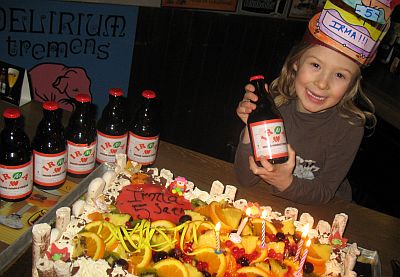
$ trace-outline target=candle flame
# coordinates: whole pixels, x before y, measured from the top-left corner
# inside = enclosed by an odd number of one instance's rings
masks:
[[[221,227],[221,222],[218,222],[215,226],[215,231],[219,232]]]
[[[302,234],[302,238],[305,238],[307,235],[309,231],[309,223],[308,223],[304,226]]]
[[[311,243],[311,239],[308,239],[306,243],[306,246],[307,248],[310,247]]]
[[[264,209],[262,212],[262,216],[261,214],[262,219],[265,219],[267,216],[268,211]]]
[[[246,211],[246,215],[249,216],[251,215],[251,208],[247,208]]]

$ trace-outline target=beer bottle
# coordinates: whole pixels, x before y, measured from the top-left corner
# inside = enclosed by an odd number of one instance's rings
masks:
[[[271,164],[285,163],[288,158],[288,151],[283,119],[279,111],[275,105],[274,100],[270,94],[265,88],[264,75],[258,75],[250,78],[250,82],[255,88],[255,93],[258,98],[257,102],[252,102],[257,105],[255,110],[250,113],[248,118],[247,125],[249,133],[255,161],[260,165],[261,156],[265,156]]]
[[[91,102],[90,94],[78,94],[75,98],[75,108],[71,115],[69,122],[66,129],[67,149],[68,154],[67,163],[67,175],[80,178],[84,177],[94,170],[95,166],[96,150],[96,123],[95,116]]]
[[[43,103],[43,118],[39,123],[32,143],[34,163],[34,184],[43,189],[55,189],[63,185],[66,179],[67,152],[66,147],[66,140],[64,132],[64,128],[61,122],[62,112],[57,102],[49,101]]]
[[[115,153],[126,153],[128,134],[127,116],[125,106],[125,101],[122,90],[118,88],[114,88],[109,91],[109,101],[103,110],[101,117],[97,124],[97,141],[96,160],[98,163],[107,162],[115,162]]]
[[[19,201],[27,198],[32,194],[33,177],[32,154],[30,141],[23,128],[22,116],[18,108],[6,108],[3,113],[4,123],[4,127],[0,135],[0,198],[7,201]]]
[[[144,166],[150,165],[154,163],[156,158],[160,132],[160,127],[158,111],[155,100],[156,96],[155,92],[151,90],[146,90],[142,92],[142,103],[132,121],[129,133],[128,152],[128,158]]]

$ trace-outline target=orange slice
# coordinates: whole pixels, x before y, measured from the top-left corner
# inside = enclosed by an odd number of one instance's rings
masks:
[[[259,267],[247,266],[248,267],[243,267],[238,270],[237,271],[238,274],[246,274],[247,277],[270,277],[270,275],[266,272],[260,268]]]
[[[210,205],[202,205],[195,207],[193,210],[193,211],[198,213],[209,218],[210,218]]]
[[[196,253],[194,256],[195,260],[203,262],[206,262],[208,265],[208,272],[212,275],[216,274],[217,277],[223,276],[226,270],[226,259],[224,254],[217,254],[215,253],[215,249],[210,247],[206,247],[204,248],[196,249]]]
[[[264,221],[260,218],[254,218],[256,219],[252,219],[253,230],[253,234],[261,237],[262,231],[262,221]],[[277,232],[277,230],[274,225],[270,222],[266,220],[265,223],[265,232],[268,234],[274,234],[274,236]]]
[[[226,261],[226,269],[225,271],[230,273],[235,272],[237,268],[237,264],[236,260],[232,254],[228,253],[227,253],[225,257]]]
[[[150,247],[145,247],[136,252],[130,253],[128,259],[129,268],[128,269],[130,273],[136,274],[139,273],[135,270],[140,269],[142,269],[146,267],[151,263],[152,259],[152,251]]]
[[[103,220],[104,219],[102,213],[96,212],[92,212],[94,213],[88,214],[88,218],[93,221]]]
[[[227,224],[222,211],[222,205],[219,203],[215,201],[214,201],[209,204],[210,208],[210,215],[211,221],[215,224],[217,224],[219,221],[221,224],[221,230],[220,228],[221,233],[225,233],[230,232],[233,228],[229,225]]]
[[[251,264],[255,263],[262,262],[267,258],[268,254],[268,247],[266,246],[263,248],[261,248],[261,242],[260,239],[257,243],[256,252],[257,252],[261,254],[255,259],[251,262]]]
[[[168,258],[154,264],[153,267],[156,271],[159,277],[189,277],[189,274],[187,269],[184,265],[183,263],[178,260],[172,258]]]
[[[329,245],[317,244],[312,243],[309,249],[309,251],[306,260],[314,265],[314,272],[317,274],[322,275],[325,273],[326,269],[326,262],[329,260],[330,256],[331,248],[333,248]]]
[[[80,242],[85,250],[85,254],[90,257],[94,260],[97,260],[103,258],[105,251],[105,244],[103,240],[95,233],[91,232],[82,232],[77,235]]]
[[[105,221],[92,221],[86,225],[84,229],[87,231],[95,233],[101,237],[99,238],[102,238],[106,245],[106,251],[111,251],[114,247],[115,249],[115,244],[117,240],[117,237],[113,234],[111,230],[115,230],[117,228],[112,223]]]

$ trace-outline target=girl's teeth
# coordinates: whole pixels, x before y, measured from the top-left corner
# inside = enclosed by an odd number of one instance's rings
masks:
[[[324,100],[324,97],[321,97],[317,96],[311,92],[309,91],[307,91],[308,95],[309,95],[314,98],[320,101]]]

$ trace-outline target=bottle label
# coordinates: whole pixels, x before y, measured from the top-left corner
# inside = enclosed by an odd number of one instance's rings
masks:
[[[99,163],[106,162],[115,162],[115,156],[117,153],[121,153],[125,154],[126,152],[128,136],[128,133],[120,136],[113,136],[107,135],[97,130],[97,149],[96,153],[97,153],[96,159]]]
[[[156,157],[158,146],[159,136],[145,137],[139,136],[129,131],[128,154],[128,158],[133,161],[137,162],[143,165],[148,165],[154,163]]]
[[[34,182],[40,185],[50,187],[59,185],[65,182],[66,177],[67,161],[67,150],[59,153],[54,154],[50,154],[42,153],[37,151],[33,151],[34,163]]]
[[[92,142],[90,145],[86,144],[76,144],[68,140],[67,139],[68,152],[67,167],[67,171],[74,174],[87,174],[94,170],[95,165],[96,149],[96,141]]]
[[[24,164],[16,166],[9,166],[0,164],[0,197],[7,199],[17,199],[22,198],[29,195],[32,191],[33,179],[33,170],[32,159],[30,161]]]
[[[252,138],[254,157],[256,161],[260,161],[262,155],[269,159],[273,159],[288,156],[287,142],[282,119],[274,119],[270,120],[261,121],[249,124]]]

